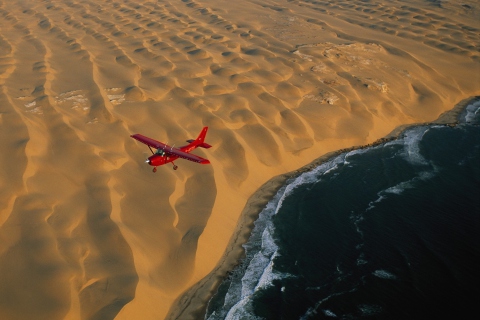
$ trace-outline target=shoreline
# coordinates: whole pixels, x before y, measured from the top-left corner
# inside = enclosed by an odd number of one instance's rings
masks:
[[[254,224],[262,210],[278,191],[287,181],[313,169],[332,158],[346,152],[371,147],[397,139],[406,129],[416,126],[436,124],[440,125],[455,126],[459,123],[458,118],[461,113],[469,104],[480,100],[480,96],[472,96],[459,102],[451,109],[443,113],[434,121],[401,125],[385,136],[369,144],[336,150],[325,154],[317,158],[308,164],[296,170],[273,177],[265,183],[251,195],[241,213],[235,229],[224,253],[214,269],[200,281],[182,294],[171,306],[166,319],[198,319],[204,316],[209,302],[221,283],[238,264],[240,259],[246,254],[243,247],[250,237]]]

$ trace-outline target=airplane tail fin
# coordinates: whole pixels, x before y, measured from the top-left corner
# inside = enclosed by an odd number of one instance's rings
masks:
[[[204,142],[208,127],[204,127],[197,138],[198,139],[192,140],[194,139],[188,140],[186,141],[195,145],[195,147],[209,148],[212,146]]]

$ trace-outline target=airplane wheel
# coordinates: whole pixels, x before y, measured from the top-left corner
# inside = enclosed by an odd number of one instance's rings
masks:
[[[177,164],[176,166],[175,164],[173,167],[173,170],[177,170],[178,168]]]
[[[153,169],[153,173],[154,173],[158,170],[157,169],[155,166]]]

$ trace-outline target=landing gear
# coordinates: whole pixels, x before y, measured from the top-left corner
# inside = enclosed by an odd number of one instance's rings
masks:
[[[154,173],[158,170],[157,169],[155,166],[153,169],[153,173]]]
[[[177,170],[178,168],[178,166],[177,165],[173,165],[173,170]]]

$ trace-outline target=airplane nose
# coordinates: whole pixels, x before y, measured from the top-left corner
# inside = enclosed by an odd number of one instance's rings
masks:
[[[150,164],[151,163],[150,159],[146,159],[145,163]]]

